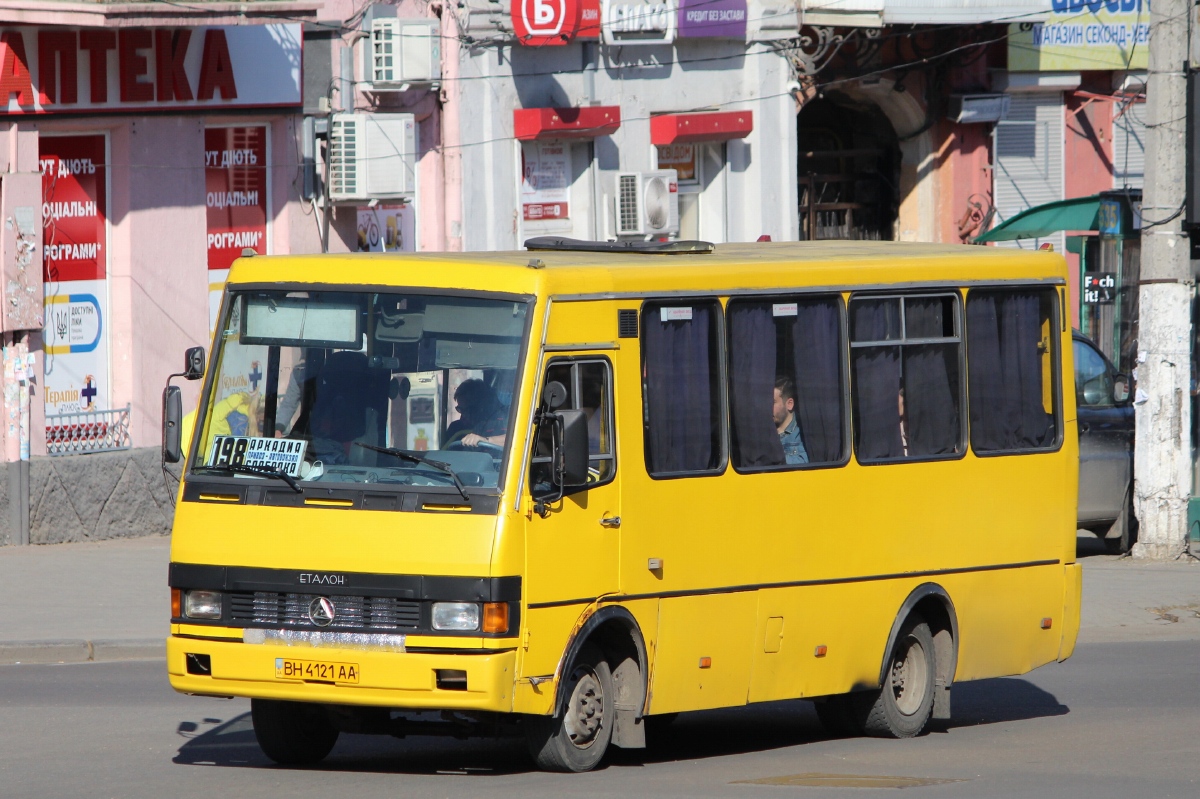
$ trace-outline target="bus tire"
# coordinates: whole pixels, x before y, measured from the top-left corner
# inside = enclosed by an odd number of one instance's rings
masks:
[[[589,643],[581,647],[565,677],[562,688],[567,698],[562,715],[552,717],[532,716],[526,718],[524,726],[530,754],[538,768],[546,771],[565,772],[582,772],[592,770],[603,757],[611,739],[616,716],[614,686],[609,665],[598,647]]]
[[[328,755],[336,743],[340,732],[329,719],[324,707],[314,704],[262,699],[251,699],[251,714],[255,736],[263,752],[273,761],[281,765],[309,765],[320,761]]]
[[[850,695],[834,695],[814,702],[814,708],[819,720],[829,734],[835,737],[852,737],[861,735],[863,731],[861,721],[854,706],[853,699]]]
[[[918,736],[924,731],[931,716],[934,698],[936,663],[933,637],[928,626],[920,616],[913,613],[901,628],[889,657],[883,685],[880,690],[862,694],[861,707],[863,722],[863,732],[874,737],[906,738]]]

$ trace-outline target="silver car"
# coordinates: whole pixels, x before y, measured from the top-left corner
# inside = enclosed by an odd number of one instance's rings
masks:
[[[1073,338],[1078,419],[1080,462],[1078,512],[1078,527],[1093,532],[1113,554],[1127,553],[1136,539],[1136,520],[1133,515],[1132,478],[1134,427],[1134,410],[1129,395],[1129,378],[1118,373],[1109,360],[1088,338],[1075,331]]]

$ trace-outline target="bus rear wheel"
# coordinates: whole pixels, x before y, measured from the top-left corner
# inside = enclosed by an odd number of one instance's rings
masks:
[[[536,764],[541,770],[561,772],[581,772],[590,770],[599,764],[609,744],[615,720],[615,692],[610,668],[600,649],[587,643],[576,656],[562,688],[568,697],[563,715],[556,717],[528,717],[524,726],[530,753]]]
[[[936,670],[934,641],[928,625],[920,617],[912,616],[905,622],[890,653],[882,688],[877,692],[862,694],[863,729],[866,734],[876,737],[907,738],[917,736],[925,730],[932,712]]]
[[[282,765],[310,765],[323,759],[332,751],[340,733],[329,719],[323,706],[313,704],[261,699],[251,699],[251,714],[255,736],[261,748],[268,758]]]

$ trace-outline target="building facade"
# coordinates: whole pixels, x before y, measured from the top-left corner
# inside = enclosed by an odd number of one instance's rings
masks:
[[[226,269],[246,249],[260,254],[517,249],[537,235],[592,239],[673,238],[731,241],[860,238],[965,243],[1035,206],[1114,189],[1140,188],[1144,126],[1140,122],[1145,10],[1134,0],[1092,11],[1061,0],[799,0],[468,0],[458,3],[412,0],[372,5],[336,0],[65,8],[51,0],[24,0],[0,28],[0,260],[3,264],[3,479],[0,483],[0,544],[73,540],[169,530],[172,482],[159,468],[160,392],[188,346],[210,342]],[[1065,248],[1081,282],[1097,231],[1065,231],[1005,245]],[[1086,327],[1102,313],[1077,304],[1072,321]],[[253,366],[241,388],[258,389]]]

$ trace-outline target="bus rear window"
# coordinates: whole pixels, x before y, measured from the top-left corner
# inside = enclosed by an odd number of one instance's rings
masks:
[[[1057,444],[1058,387],[1054,377],[1054,290],[1025,289],[1021,290],[972,290],[966,302],[968,345],[968,373],[971,446],[975,452],[994,452],[1049,448]]]

